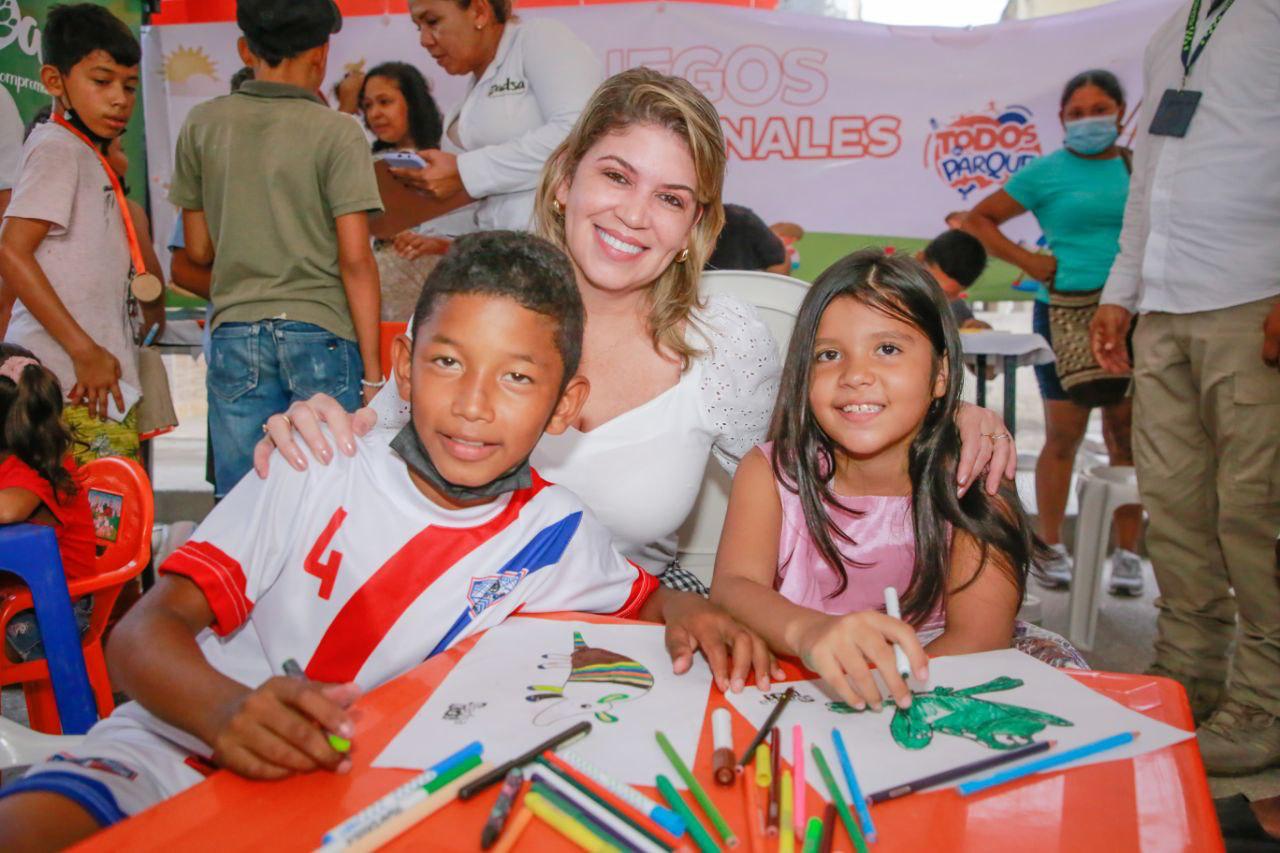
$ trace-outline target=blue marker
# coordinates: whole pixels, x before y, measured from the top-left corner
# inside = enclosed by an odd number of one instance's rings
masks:
[[[1138,736],[1138,732],[1124,732],[998,773],[960,785],[956,788],[963,797],[1055,767],[1130,743]]]
[[[866,799],[863,794],[853,768],[841,734],[838,729],[832,729],[832,736],[835,747],[850,793],[851,798],[859,816],[867,843],[874,843],[877,837],[877,833],[868,808]]]
[[[142,343],[142,347],[150,346],[155,339],[159,331],[159,323],[154,323],[149,329]]]

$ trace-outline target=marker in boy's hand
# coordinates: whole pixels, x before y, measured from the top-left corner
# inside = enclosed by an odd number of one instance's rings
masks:
[[[911,625],[873,610],[838,616],[815,613],[798,632],[796,644],[805,665],[821,676],[842,699],[858,711],[870,706],[874,710],[881,710],[881,694],[868,665],[874,664],[898,707],[907,708],[911,703],[911,690],[896,669],[893,643],[904,651],[918,680],[926,681],[928,677],[928,659]]]
[[[786,676],[776,662],[763,639],[733,619],[728,613],[693,594],[668,592],[669,597],[663,604],[663,614],[667,627],[664,641],[673,663],[673,671],[678,675],[685,673],[692,665],[694,654],[701,649],[707,659],[717,686],[723,692],[741,692],[753,670],[756,684],[763,690],[770,690],[770,679],[780,679]]]
[[[361,694],[356,684],[322,684],[288,676],[270,678],[256,689],[242,695],[223,709],[223,718],[211,742],[216,763],[248,778],[279,779],[296,773],[324,769],[345,773],[351,768],[351,759],[333,748],[325,733],[330,732],[349,739],[353,729],[347,710]]]

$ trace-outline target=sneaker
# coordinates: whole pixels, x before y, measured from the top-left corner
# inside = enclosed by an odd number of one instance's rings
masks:
[[[1280,718],[1255,706],[1229,699],[1222,703],[1210,719],[1197,729],[1196,736],[1207,774],[1219,776],[1237,776],[1254,774],[1271,767],[1280,766]]]
[[[1223,681],[1205,677],[1188,675],[1168,669],[1157,662],[1147,669],[1146,674],[1175,680],[1183,687],[1187,695],[1194,722],[1198,725],[1211,717],[1221,702],[1225,691],[1225,685]]]
[[[1064,544],[1059,543],[1049,546],[1050,556],[1037,564],[1036,579],[1046,586],[1051,587],[1068,587],[1071,581],[1074,567],[1072,558]]]
[[[1109,590],[1112,595],[1119,595],[1140,596],[1143,591],[1143,572],[1142,559],[1135,553],[1118,547],[1111,557],[1111,570]]]

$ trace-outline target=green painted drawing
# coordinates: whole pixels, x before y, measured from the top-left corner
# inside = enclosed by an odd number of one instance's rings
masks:
[[[906,749],[919,750],[929,745],[935,732],[973,740],[992,749],[1007,750],[1025,745],[1048,726],[1071,727],[1073,722],[1048,713],[1010,704],[975,698],[980,694],[1016,689],[1025,683],[1020,679],[1002,676],[985,683],[967,688],[938,687],[931,691],[914,694],[911,707],[907,709],[896,708],[889,727],[896,744]],[[856,712],[845,702],[831,702],[826,706],[833,712],[843,714]]]

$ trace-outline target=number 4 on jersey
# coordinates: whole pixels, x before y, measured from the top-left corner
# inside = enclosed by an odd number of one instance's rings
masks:
[[[329,546],[337,531],[347,515],[346,510],[340,507],[335,512],[308,553],[303,567],[307,573],[316,576],[320,581],[319,598],[327,600],[331,595],[336,577],[342,561],[342,553],[335,550],[330,553],[327,561],[321,562],[321,557]]]

